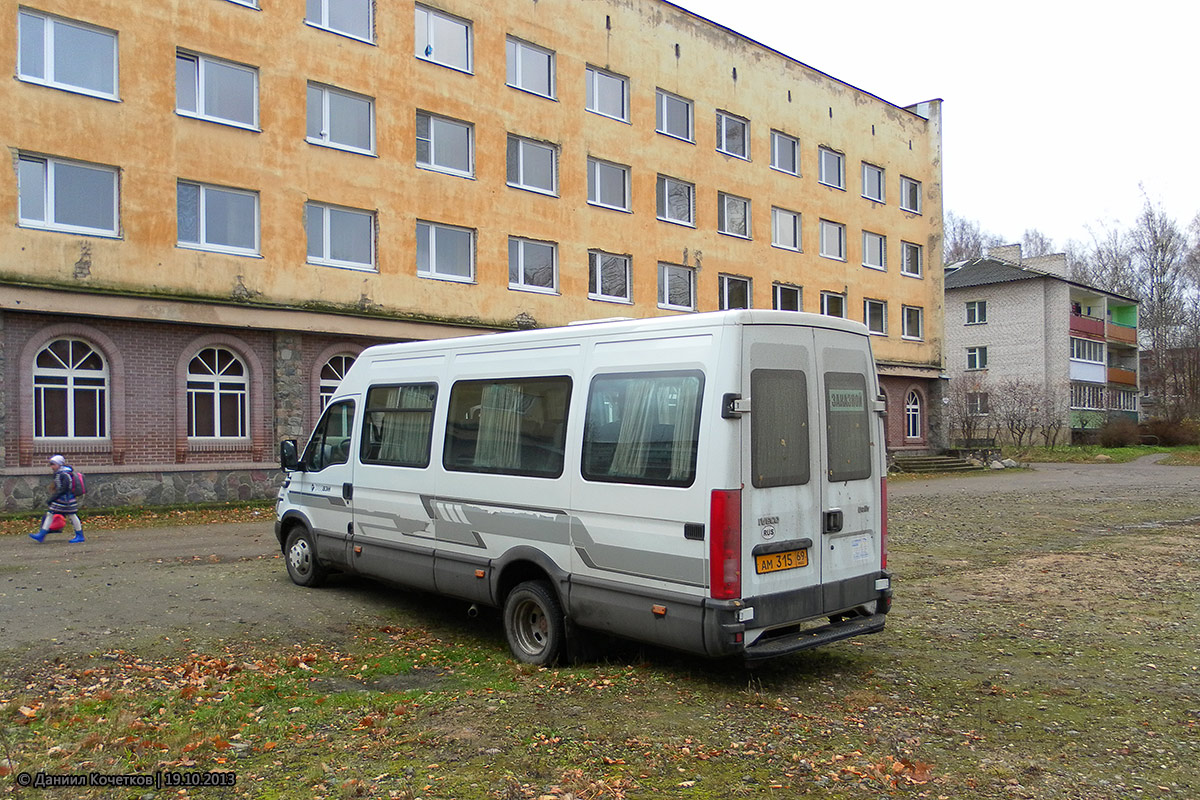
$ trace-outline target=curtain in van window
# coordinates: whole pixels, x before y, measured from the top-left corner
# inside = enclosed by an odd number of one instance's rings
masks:
[[[671,468],[668,478],[673,481],[689,479],[694,468],[696,448],[694,420],[696,416],[699,388],[699,381],[694,378],[683,378],[677,383],[674,409],[670,417],[674,432],[674,439],[671,456]]]
[[[584,476],[590,479],[638,483],[689,485],[695,472],[699,410],[702,379],[698,374],[661,374],[657,375],[617,376],[596,378],[589,401],[588,426],[584,439]]]
[[[871,433],[867,403],[866,377],[859,373],[827,372],[825,376],[826,419],[829,480],[834,481],[860,480],[871,477]]]
[[[509,384],[490,384],[483,388],[478,431],[478,442],[475,454],[474,466],[487,469],[515,469],[521,467],[521,442],[520,435],[521,419],[525,410],[521,389]]]
[[[653,379],[631,379],[627,382],[620,412],[621,417],[618,437],[609,471],[609,475],[634,477],[644,475],[649,449],[651,427],[657,422],[653,402],[655,383]]]
[[[433,404],[436,389],[432,384],[402,386],[372,387],[368,394],[367,420],[364,426],[364,436],[369,438],[365,444],[363,460],[370,463],[423,467],[428,465]],[[369,441],[372,436],[377,440],[373,443]]]

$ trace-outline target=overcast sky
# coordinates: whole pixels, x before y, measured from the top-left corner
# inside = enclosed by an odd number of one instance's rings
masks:
[[[944,209],[979,222],[982,228],[1015,243],[1029,227],[1043,231],[1061,251],[1068,239],[1091,242],[1090,228],[1131,226],[1143,205],[1142,191],[1184,227],[1200,212],[1200,165],[1193,148],[1200,147],[1200,4],[1192,0],[1094,0],[1009,0],[1005,3],[979,3],[968,0],[844,0],[836,4],[783,0],[675,0],[676,4],[898,106],[939,98],[943,99]]]

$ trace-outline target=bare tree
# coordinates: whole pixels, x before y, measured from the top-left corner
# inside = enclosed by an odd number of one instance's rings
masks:
[[[1022,257],[1029,258],[1050,254],[1055,252],[1052,239],[1036,229],[1027,229],[1024,233],[1022,239]]]
[[[1032,441],[1032,435],[1036,422],[1036,413],[1042,390],[1041,386],[1023,378],[1014,378],[1002,382],[993,394],[991,406],[991,415],[995,417],[997,426],[1004,432],[1007,440],[1019,447],[1024,446],[1028,436]]]
[[[972,442],[991,437],[993,433],[991,426],[988,403],[990,395],[985,379],[977,374],[966,373],[952,379],[945,396],[948,401],[946,409],[947,421],[953,437],[961,440],[963,447],[973,447]]]
[[[1069,422],[1069,383],[1064,382],[1057,385],[1048,384],[1040,387],[1033,412],[1033,423],[1045,447],[1052,448],[1058,444],[1060,435]]]
[[[944,218],[944,240],[943,253],[944,261],[948,264],[972,258],[982,257],[985,247],[1004,245],[1004,240],[999,236],[983,231],[978,222],[961,217],[953,212],[947,212]]]

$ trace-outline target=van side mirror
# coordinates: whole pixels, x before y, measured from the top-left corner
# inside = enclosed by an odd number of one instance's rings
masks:
[[[301,468],[298,452],[297,440],[292,439],[280,441],[280,464],[282,469],[286,471],[295,471]]]

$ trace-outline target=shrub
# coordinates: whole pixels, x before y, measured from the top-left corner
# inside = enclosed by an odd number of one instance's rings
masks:
[[[1125,447],[1140,443],[1140,434],[1138,426],[1133,420],[1126,418],[1114,418],[1105,423],[1099,430],[1099,439],[1102,447]]]
[[[1200,430],[1194,422],[1188,421],[1173,422],[1165,419],[1153,419],[1141,424],[1141,433],[1147,437],[1155,437],[1148,442],[1166,446],[1194,445],[1200,443]]]

